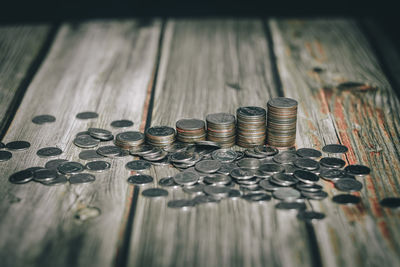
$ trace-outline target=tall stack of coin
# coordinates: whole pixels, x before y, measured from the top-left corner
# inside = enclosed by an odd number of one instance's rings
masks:
[[[244,147],[253,147],[259,145],[263,145],[265,141],[266,135],[266,112],[264,108],[252,106],[246,107],[241,107],[237,109],[237,145]]]
[[[157,147],[163,147],[170,146],[175,140],[175,129],[172,128],[167,126],[154,126],[149,128],[148,128],[145,133],[147,143]]]
[[[204,141],[206,138],[205,122],[203,120],[195,119],[182,119],[178,121],[177,120],[176,125],[177,134],[176,139],[179,141],[186,143],[194,143],[200,141]]]
[[[135,131],[129,131],[127,132],[123,132],[116,135],[115,142],[116,145],[124,149],[129,149],[140,146],[140,145],[144,144],[145,140],[143,133]]]
[[[235,144],[236,138],[236,133],[235,116],[231,114],[225,113],[216,113],[207,115],[206,119],[207,125],[207,140],[216,142],[222,146],[220,147],[228,148],[226,147],[231,147]]]
[[[282,97],[277,97],[279,98],[274,98],[268,101],[267,105],[268,109],[267,130],[267,143],[272,146],[285,148],[289,147],[293,147],[295,145],[296,133],[297,111],[298,102],[294,99]]]

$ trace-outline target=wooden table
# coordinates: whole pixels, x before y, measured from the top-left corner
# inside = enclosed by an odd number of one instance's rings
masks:
[[[394,46],[373,22],[338,19],[239,19],[158,19],[102,20],[52,25],[1,26],[0,33],[0,128],[3,142],[26,140],[33,144],[28,151],[14,153],[10,161],[0,163],[2,178],[0,182],[0,266],[72,266],[93,267],[110,266],[388,266],[400,266],[400,212],[379,206],[379,200],[391,196],[400,196],[400,104],[394,89],[400,85],[400,57]],[[50,187],[35,183],[17,185],[7,182],[10,174],[31,166],[43,166],[47,160],[36,156],[37,149],[47,146],[59,146],[64,152],[60,158],[77,161],[80,150],[71,143],[75,134],[90,127],[110,128],[110,121],[123,118],[135,121],[133,129],[142,131],[150,125],[174,125],[177,119],[185,117],[205,118],[205,114],[224,111],[234,113],[237,107],[248,105],[266,106],[268,98],[286,95],[299,101],[297,147],[313,147],[319,149],[325,144],[340,143],[350,148],[344,159],[350,164],[359,163],[371,166],[372,174],[361,180],[364,186],[360,194],[363,203],[352,206],[343,206],[332,203],[331,197],[339,193],[330,182],[319,181],[330,196],[322,201],[308,201],[308,208],[325,213],[327,217],[323,220],[309,223],[297,220],[295,212],[274,209],[275,200],[263,204],[251,203],[244,200],[223,201],[218,205],[203,205],[186,212],[166,208],[167,200],[188,197],[180,190],[171,191],[167,199],[158,201],[142,198],[139,188],[125,182],[130,173],[123,166],[131,157],[111,160],[112,170],[98,176],[94,184]],[[152,167],[149,172],[156,180],[178,172],[171,167]],[[43,125],[32,124],[32,116],[49,113],[57,118],[55,123]],[[97,120],[76,120],[75,114],[89,110],[101,114]],[[86,219],[78,214],[98,211],[102,213],[97,217]]]

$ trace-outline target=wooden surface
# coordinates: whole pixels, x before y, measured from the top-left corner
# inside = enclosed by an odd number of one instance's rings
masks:
[[[388,80],[395,72],[386,76],[376,55],[356,22],[348,20],[257,20],[209,19],[205,20],[169,19],[163,23],[156,19],[148,21],[139,20],[97,21],[62,24],[40,68],[33,77],[3,141],[27,140],[33,145],[28,151],[14,152],[12,160],[0,163],[3,178],[0,183],[0,257],[2,266],[294,266],[398,266],[400,262],[400,213],[380,207],[379,200],[388,196],[399,196],[399,102]],[[65,152],[59,157],[78,161],[79,150],[72,143],[75,134],[92,126],[110,129],[110,121],[117,119],[132,119],[136,124],[131,128],[143,131],[146,125],[174,125],[177,119],[187,117],[204,118],[207,113],[224,111],[234,113],[237,107],[248,105],[266,106],[268,98],[283,95],[299,99],[297,146],[321,148],[326,143],[342,143],[351,148],[345,159],[348,163],[364,163],[374,171],[363,181],[362,204],[345,207],[334,204],[330,198],[338,193],[329,182],[320,182],[331,197],[321,202],[313,201],[306,204],[311,208],[327,214],[324,220],[308,224],[297,220],[295,212],[275,210],[275,201],[259,204],[240,200],[225,200],[217,205],[203,205],[186,212],[168,209],[166,201],[190,196],[180,190],[171,190],[167,199],[150,200],[140,196],[141,190],[125,183],[129,173],[123,165],[133,157],[111,160],[112,170],[103,174],[96,174],[97,179],[94,184],[50,187],[34,183],[19,185],[10,184],[7,179],[10,174],[27,167],[44,165],[47,160],[35,156],[38,148],[55,145]],[[0,48],[0,67],[0,86],[17,88],[26,75],[27,70],[49,31],[45,26],[37,42],[31,42],[31,30],[20,32],[17,26],[9,34],[18,40],[18,46],[6,49]],[[152,167],[149,173],[155,178],[154,187],[159,179],[177,172],[173,167]],[[55,123],[41,126],[31,123],[32,116],[51,113],[58,119]],[[76,113],[87,110],[99,112],[100,118],[83,122],[75,118]],[[85,220],[75,217],[81,211],[101,211],[99,216]],[[7,96],[0,101],[11,101],[16,96],[7,91]],[[357,82],[365,85],[355,86],[347,82]]]

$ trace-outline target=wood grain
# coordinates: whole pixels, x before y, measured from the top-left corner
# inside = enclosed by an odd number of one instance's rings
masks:
[[[75,134],[90,127],[102,127],[111,130],[110,122],[117,119],[129,119],[135,122],[133,129],[139,129],[147,111],[148,89],[152,84],[160,34],[160,21],[153,20],[146,23],[136,20],[122,20],[120,21],[95,21],[77,24],[67,23],[62,25],[46,60],[30,85],[5,138],[5,142],[16,140],[28,140],[32,145],[28,151],[13,153],[13,158],[8,162],[3,162],[0,166],[3,178],[0,182],[0,256],[3,266],[110,266],[114,264],[117,249],[125,227],[125,217],[130,208],[129,198],[131,191],[126,181],[130,173],[123,166],[131,157],[110,160],[113,169],[103,174],[96,174],[97,179],[93,184],[81,185],[65,185],[57,187],[48,187],[32,182],[21,186],[8,183],[8,176],[14,172],[32,166],[43,166],[47,160],[36,156],[36,149],[47,146],[57,146],[65,152],[59,158],[78,161],[78,154],[81,150],[72,144]],[[32,116],[41,114],[53,114],[57,119],[55,123],[40,126],[31,123]],[[83,209],[89,210],[94,208],[102,210],[100,216],[87,220],[77,219],[76,214]],[[99,118],[94,120],[79,120],[75,118],[76,113],[89,110],[100,113]]]
[[[168,200],[191,197],[180,189],[170,190],[168,198],[159,200],[147,199],[139,195],[129,253],[129,266],[309,266],[311,262],[304,224],[296,219],[296,213],[274,210],[275,201],[261,204],[247,202],[243,199],[233,200],[224,200],[217,205],[201,205],[189,211],[174,210],[166,207]],[[215,112],[229,112],[234,113],[239,106],[254,105],[265,107],[268,99],[277,95],[271,69],[271,62],[262,21],[256,20],[169,20],[166,27],[162,49],[160,67],[156,87],[151,124],[175,126],[176,119],[193,117],[204,119],[207,114]],[[155,178],[154,187],[160,178],[177,173],[176,169],[169,167],[155,167],[150,172]]]
[[[380,207],[379,202],[382,198],[390,196],[399,196],[400,161],[399,157],[400,145],[398,136],[400,131],[399,119],[400,109],[399,102],[369,45],[367,40],[353,21],[343,20],[270,20],[270,24],[278,67],[285,95],[299,100],[297,147],[321,147],[325,144],[340,142],[350,148],[345,158],[349,164],[360,163],[371,167],[373,173],[364,179],[358,179],[365,185],[360,194],[363,203],[355,206],[340,206],[333,203],[330,198],[320,202],[312,201],[313,208],[326,213],[327,218],[314,224],[324,266],[400,266],[400,213]],[[330,183],[324,181],[324,187],[329,193],[330,197],[339,193]],[[362,83],[358,86],[352,85],[348,82]]]
[[[5,130],[7,123],[13,114],[10,110],[16,104],[18,96],[16,96],[22,83],[29,73],[30,68],[42,49],[50,31],[50,25],[38,25],[34,26],[20,25],[21,26],[12,25],[8,26],[1,26],[0,29],[0,138]]]

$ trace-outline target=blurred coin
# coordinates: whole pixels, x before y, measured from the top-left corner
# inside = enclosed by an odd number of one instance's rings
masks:
[[[76,117],[76,118],[84,120],[89,119],[93,119],[98,117],[98,114],[95,112],[85,111],[87,112],[82,112],[77,114]]]
[[[73,174],[78,173],[84,170],[84,166],[80,163],[78,162],[66,161],[68,162],[61,163],[57,168],[58,171],[63,174]]]
[[[283,186],[290,186],[295,184],[298,183],[298,180],[292,175],[281,173],[277,173],[273,175],[270,181],[276,184]]]
[[[204,184],[196,183],[196,184],[185,186],[183,187],[183,191],[189,194],[203,194]]]
[[[241,197],[242,195],[241,191],[240,191],[236,189],[231,189],[228,194],[228,198],[235,199]]]
[[[52,169],[57,170],[58,166],[63,163],[64,163],[68,161],[65,159],[53,159],[55,160],[51,160],[46,163],[45,166],[46,169]]]
[[[237,164],[240,168],[251,169],[258,169],[260,166],[261,165],[259,160],[254,158],[244,158],[240,160],[239,160]]]
[[[360,197],[354,195],[346,194],[339,194],[341,195],[337,195],[332,198],[332,201],[338,204],[357,204],[361,201]]]
[[[148,175],[142,174],[138,174],[136,175],[130,176],[127,181],[132,184],[140,186],[142,186],[153,182],[153,177]]]
[[[58,175],[56,170],[54,169],[48,169],[42,168],[44,169],[39,169],[33,172],[33,179],[38,182],[49,181],[54,180]]]
[[[98,146],[98,145],[100,141],[96,139],[95,139],[89,135],[83,134],[76,137],[73,142],[76,146],[83,148],[92,148]]]
[[[301,192],[303,196],[309,199],[316,200],[322,200],[329,196],[328,195],[326,192],[322,191],[312,192],[303,191]]]
[[[335,182],[343,178],[355,178],[353,177],[352,177],[344,171],[339,169],[325,169],[327,170],[323,170],[320,174],[320,177],[326,180],[330,181]]]
[[[307,170],[315,170],[319,168],[319,163],[316,161],[310,158],[299,158],[294,161],[294,165],[298,167],[299,168]]]
[[[262,192],[258,193],[248,193],[242,196],[242,198],[248,201],[255,202],[263,201],[267,201],[271,200],[271,196],[265,193],[261,193]]]
[[[19,151],[28,149],[30,147],[30,143],[26,141],[13,141],[6,144],[6,148],[10,150]]]
[[[274,156],[273,159],[276,162],[282,164],[289,164],[294,162],[297,158],[296,152],[292,151],[283,151]]]
[[[396,197],[388,197],[381,200],[380,203],[383,207],[392,208],[399,208],[400,206],[400,198]]]
[[[320,185],[316,184],[309,184],[301,183],[297,183],[296,185],[296,189],[297,189],[303,192],[303,191],[308,192],[317,192],[322,190],[324,188]]]
[[[348,165],[344,170],[348,173],[352,175],[359,176],[364,176],[369,174],[370,172],[370,168],[366,166],[362,165]]]
[[[301,220],[308,221],[316,220],[320,220],[325,218],[325,214],[319,212],[311,211],[302,211],[298,213],[297,218]]]
[[[79,158],[82,160],[88,160],[99,159],[104,158],[104,157],[96,152],[96,150],[85,150],[79,153]]]
[[[345,178],[341,179],[336,182],[335,181],[335,186],[338,190],[342,191],[351,192],[359,191],[363,188],[362,183],[361,183],[354,179],[348,178]]]
[[[322,156],[322,153],[319,151],[315,149],[309,148],[301,148],[296,151],[296,154],[301,157],[312,158],[318,158]]]
[[[231,171],[235,168],[237,168],[237,165],[234,163],[222,163],[220,168],[217,172],[217,173],[226,174],[224,175],[229,175]]]
[[[110,125],[113,127],[118,128],[125,128],[133,126],[135,124],[132,121],[128,120],[114,120],[116,121],[112,121]]]
[[[41,115],[35,116],[32,120],[33,123],[41,125],[41,124],[50,123],[54,122],[56,119],[54,116],[45,114],[46,115]]]
[[[217,198],[209,195],[199,195],[195,197],[194,196],[193,200],[195,203],[196,204],[215,204],[220,202],[220,199]]]
[[[268,191],[274,191],[279,189],[283,187],[278,185],[277,185],[270,182],[269,180],[265,179],[266,180],[261,180],[259,184],[262,188]]]
[[[198,161],[200,162],[196,163],[195,168],[197,170],[204,173],[213,173],[217,171],[221,166],[221,162],[220,162],[216,160],[204,160],[202,161]]]
[[[96,150],[98,154],[99,154],[106,157],[113,157],[119,155],[121,152],[122,151],[120,147],[111,145],[107,146],[104,146],[100,147]]]
[[[259,171],[272,175],[276,173],[280,173],[284,172],[284,167],[281,165],[273,163],[264,163],[266,164],[261,164],[259,167]]]
[[[241,180],[245,180],[253,178],[255,176],[254,171],[248,169],[234,168],[230,173],[230,174],[234,179]]]
[[[197,173],[184,171],[175,175],[173,179],[178,184],[188,186],[188,185],[192,185],[198,182],[199,178],[200,177],[196,174]]]
[[[292,209],[299,210],[305,210],[306,208],[306,207],[305,203],[299,202],[280,202],[275,205],[275,208],[283,210],[294,210]]]
[[[324,157],[319,161],[322,166],[329,168],[341,168],[345,166],[346,162],[343,160],[339,158],[331,157]]]
[[[0,149],[1,149],[5,148],[5,144],[1,142],[0,143]]]
[[[91,183],[95,181],[95,179],[96,179],[94,175],[86,173],[80,173],[72,175],[69,179],[70,184],[78,184]]]
[[[0,151],[0,162],[6,161],[12,158],[12,153],[8,151]]]
[[[131,161],[127,163],[126,163],[125,167],[130,170],[135,171],[143,171],[149,169],[151,167],[151,163],[148,162],[143,160],[133,160],[135,161]]]
[[[181,186],[175,182],[172,176],[168,176],[170,177],[165,177],[160,179],[158,182],[159,185],[163,187],[179,188]]]
[[[279,188],[272,193],[275,198],[285,201],[290,202],[295,200],[301,197],[301,193],[297,190],[292,188]]]
[[[214,160],[218,160],[225,163],[232,162],[236,159],[237,155],[237,154],[235,151],[227,149],[219,149],[212,152],[212,157]]]
[[[89,128],[88,131],[90,136],[96,139],[98,139],[102,141],[108,141],[113,139],[114,137],[111,132],[105,129],[97,128]]]
[[[260,146],[256,146],[254,149],[255,152],[258,153],[265,154],[263,155],[270,157],[268,156],[273,156],[279,153],[278,149],[274,148],[270,146],[264,145],[258,145]]]
[[[56,147],[46,147],[38,150],[36,154],[40,157],[52,157],[57,156],[61,154],[62,154],[62,150]]]
[[[66,176],[62,175],[56,175],[58,176],[54,179],[47,181],[40,181],[41,184],[48,186],[53,186],[60,185],[64,184],[68,182],[68,178],[67,180]]]
[[[29,170],[21,170],[23,171],[19,171],[13,174],[9,177],[9,182],[16,184],[20,184],[27,183],[33,179],[33,172]]]
[[[205,176],[204,178],[204,182],[207,184],[216,185],[224,185],[229,184],[232,180],[228,175],[220,174],[217,173],[209,176]]]
[[[319,177],[315,174],[311,172],[303,170],[296,170],[293,175],[294,175],[295,179],[296,178],[300,181],[307,184],[312,184],[316,183],[319,179]]]
[[[203,187],[205,188],[203,189],[206,194],[216,197],[221,198],[229,197],[228,196],[231,189],[230,187],[222,186],[212,186],[208,185]]]
[[[348,149],[346,146],[338,144],[327,144],[329,145],[325,145],[322,149],[323,152],[328,153],[334,153],[332,154],[341,153],[345,153],[349,150]]]
[[[180,200],[173,200],[169,201],[167,205],[169,208],[178,209],[186,210],[191,208],[195,206],[196,202],[195,202],[192,200],[178,199]]]
[[[154,198],[164,197],[168,195],[168,191],[165,190],[160,188],[150,188],[142,191],[142,195],[145,197]]]
[[[100,172],[110,169],[111,165],[109,162],[98,160],[100,161],[93,161],[86,164],[85,167],[86,169],[91,171]]]

